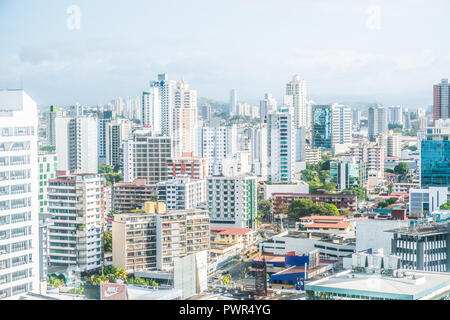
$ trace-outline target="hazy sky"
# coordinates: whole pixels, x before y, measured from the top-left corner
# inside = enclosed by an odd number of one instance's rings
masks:
[[[23,81],[23,87],[39,105],[93,104],[104,103],[116,97],[138,96],[159,73],[168,73],[171,79],[179,80],[182,76],[200,96],[228,101],[230,89],[237,88],[239,101],[257,102],[267,92],[271,92],[279,101],[284,91],[285,85],[295,73],[308,80],[308,97],[320,103],[336,101],[369,101],[414,107],[432,104],[432,85],[450,76],[450,42],[448,37],[450,4],[448,0],[251,0],[126,0],[98,0],[92,1],[70,0],[0,0],[0,88],[18,88]],[[72,16],[66,12],[72,4],[80,8],[80,29],[69,29],[66,22]]]

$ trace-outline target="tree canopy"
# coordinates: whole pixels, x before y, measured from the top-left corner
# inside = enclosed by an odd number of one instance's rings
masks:
[[[345,194],[350,194],[357,195],[358,200],[363,201],[367,199],[367,190],[364,188],[356,186],[350,186],[350,187],[345,189],[340,193]]]
[[[394,169],[394,173],[400,174],[402,175],[406,175],[409,171],[409,166],[404,162],[400,162],[400,163],[396,165]]]
[[[291,202],[288,208],[288,217],[298,220],[299,218],[312,215],[338,216],[339,216],[339,211],[335,205],[322,202],[318,202],[316,203],[309,199],[299,199]]]
[[[112,234],[110,232],[106,231],[104,233],[104,248],[105,252],[112,252]]]
[[[450,201],[449,201],[445,203],[440,206],[440,209],[443,210],[450,210]]]

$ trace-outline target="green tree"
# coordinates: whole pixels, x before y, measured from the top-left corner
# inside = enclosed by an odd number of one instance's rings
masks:
[[[394,173],[394,170],[387,168],[386,169],[385,167],[384,172],[393,173]]]
[[[308,185],[309,185],[310,193],[316,193],[318,189],[323,189],[324,186],[322,182],[318,181],[317,181],[309,180],[311,181],[307,181]]]
[[[101,173],[113,173],[113,168],[111,166],[107,165],[99,164],[98,167],[98,172]]]
[[[449,201],[445,203],[440,206],[440,209],[443,210],[450,210],[450,201]]]
[[[306,169],[301,172],[302,176],[302,179],[305,181],[320,181],[319,176],[317,172],[317,171],[310,169]]]
[[[312,200],[306,199],[300,199],[292,201],[288,208],[288,217],[291,218],[297,219],[310,215],[310,213],[314,204]]]
[[[323,189],[324,189],[329,192],[333,192],[336,191],[337,187],[337,184],[333,182],[325,182],[323,185]]]
[[[127,273],[125,269],[123,268],[119,268],[114,275],[114,276],[116,279],[120,279],[124,281],[127,281]]]
[[[267,219],[270,215],[272,208],[272,202],[269,200],[259,200],[257,204],[258,211],[257,220],[259,217],[259,224],[265,218]]]
[[[222,277],[221,281],[223,285],[227,285],[231,284],[231,274],[227,273],[229,274],[226,274],[226,275]]]
[[[112,234],[110,232],[106,231],[104,233],[104,248],[105,252],[112,252]]]
[[[389,184],[387,188],[388,188],[388,192],[390,195],[393,191],[393,184],[391,184],[393,183]]]
[[[105,267],[103,272],[105,273],[103,274],[110,275],[115,275],[117,273],[118,269],[112,265],[110,265]]]
[[[316,215],[339,216],[339,212],[336,206],[332,204],[321,202],[314,203],[311,199],[299,199],[291,202],[288,209],[288,217],[297,220],[305,216]]]
[[[64,281],[55,276],[50,276],[49,283],[50,286],[54,288],[58,288],[65,285]]]
[[[367,199],[367,190],[364,188],[357,186],[350,186],[350,187],[345,189],[340,193],[343,194],[350,194],[357,195],[358,200],[363,201]]]
[[[400,162],[400,163],[396,165],[394,169],[394,173],[400,174],[400,175],[404,176],[409,172],[409,168],[407,164],[404,162]]]

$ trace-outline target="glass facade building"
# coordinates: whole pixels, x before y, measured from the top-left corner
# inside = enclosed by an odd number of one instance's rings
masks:
[[[439,140],[434,138],[436,137],[431,135],[432,131],[437,129],[427,129],[427,136],[421,143],[421,187],[432,186],[442,186],[440,187],[450,186],[450,143],[448,135],[441,135]]]
[[[312,113],[313,113],[312,120],[312,148],[317,149],[331,149],[332,143],[332,110],[331,105],[314,105]]]

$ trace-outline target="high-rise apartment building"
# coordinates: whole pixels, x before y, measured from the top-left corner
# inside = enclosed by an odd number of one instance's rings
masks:
[[[301,126],[297,128],[296,133],[296,162],[301,162],[305,161],[306,157],[306,142],[305,137],[306,139],[306,128]]]
[[[166,204],[166,208],[170,210],[185,210],[197,208],[200,204],[204,204],[206,201],[206,179],[198,180],[187,177],[177,177],[177,178],[158,183],[157,185],[158,195],[158,202],[163,202]]]
[[[433,85],[433,119],[435,120],[442,119],[446,119],[450,117],[450,85],[447,79],[442,79],[440,84]]]
[[[193,179],[205,179],[208,173],[208,162],[206,158],[195,156],[193,152],[189,153],[184,153],[178,157],[171,157],[167,159],[167,174],[169,179],[173,177],[183,176],[187,176]]]
[[[387,111],[385,107],[378,105],[369,107],[368,126],[368,132],[369,140],[373,142],[376,141],[377,136],[381,133],[386,133],[388,130],[388,122]]]
[[[63,113],[58,106],[51,105],[49,111],[45,113],[46,121],[46,139],[47,145],[51,146],[55,146],[56,144],[55,118],[58,116],[61,116]]]
[[[87,174],[65,171],[58,171],[56,179],[50,179],[48,189],[48,208],[53,220],[53,225],[49,226],[49,264],[53,266],[66,267],[77,266],[81,272],[85,272],[97,269],[102,266],[103,258],[104,200],[105,177],[100,174]]]
[[[403,111],[401,106],[392,106],[388,108],[388,123],[391,124],[403,125]]]
[[[394,132],[389,132],[389,133],[386,138],[386,153],[385,155],[389,157],[400,157],[401,155],[401,138],[400,134],[392,133]]]
[[[183,153],[189,153],[194,151],[194,128],[196,128],[198,124],[197,95],[197,91],[189,89],[189,85],[183,81],[177,83],[175,94],[175,103],[173,125],[174,155],[179,156]]]
[[[332,145],[341,144],[348,144],[352,143],[352,112],[350,108],[342,105],[334,104],[331,106],[332,112],[331,124],[332,128]]]
[[[143,92],[142,99],[142,109],[141,114],[142,112],[142,118],[141,122],[143,125],[150,126],[153,132],[157,133],[161,133],[161,125],[162,121],[161,112],[161,101],[159,93],[159,89],[157,86],[153,86],[147,91]]]
[[[36,103],[22,90],[0,90],[0,299],[14,299],[27,292],[39,293],[39,222],[38,185],[37,136],[38,116]]]
[[[264,99],[260,101],[260,113],[259,117],[261,122],[267,122],[267,114],[272,112],[276,112],[277,110],[277,103],[275,99],[273,98],[271,93],[266,93]]]
[[[209,217],[205,210],[166,210],[164,203],[146,202],[143,213],[127,213],[119,215],[115,215],[113,223],[113,262],[116,267],[123,268],[128,272],[151,270],[160,270],[172,272],[174,268],[174,263],[179,259],[191,254],[209,249],[210,237],[210,226]]]
[[[150,82],[150,91],[154,88],[158,89],[158,93],[160,101],[161,115],[161,134],[168,136],[171,136],[173,132],[173,111],[175,103],[175,99],[176,81],[170,80],[167,74],[158,74],[158,80]],[[155,116],[155,122],[158,117]],[[152,98],[156,100],[156,97]]]
[[[113,265],[118,268],[122,268],[131,273],[148,270],[156,270],[156,218],[154,214],[134,213],[125,213],[115,215],[112,224],[112,241]]]
[[[98,173],[98,119],[94,117],[87,117],[86,116],[73,118],[69,117],[57,117],[55,120],[55,128],[58,133],[56,136],[56,151],[58,158],[58,168],[61,170],[80,170],[84,173]]]
[[[299,126],[303,126],[309,129],[310,125],[307,120],[309,118],[307,114],[306,93],[306,81],[301,79],[299,75],[295,75],[291,81],[286,85],[286,95],[292,97],[293,117],[293,122],[295,129]]]
[[[145,179],[136,179],[131,182],[127,182],[115,183],[113,187],[112,203],[113,209],[117,211],[122,212],[130,211],[136,209],[142,209],[146,201],[153,201],[157,199],[157,189],[156,185],[147,184]]]
[[[106,164],[115,168],[122,168],[123,152],[123,141],[126,141],[130,139],[132,135],[132,124],[129,120],[121,119],[117,119],[110,122],[106,125]]]
[[[234,115],[238,114],[237,113],[237,103],[238,105],[237,96],[237,91],[236,89],[232,89],[230,92],[230,113]]]
[[[125,141],[123,145],[123,162],[124,182],[130,182],[136,179],[146,179],[146,184],[155,184],[167,180],[167,159],[172,157],[172,138],[165,136],[154,135],[150,129],[142,129],[134,131],[132,140]]]
[[[295,126],[293,122],[292,115],[293,113],[291,108],[282,109],[282,112],[273,113],[268,115],[268,141],[267,145],[268,151],[268,168],[269,166],[268,177],[269,181],[274,183],[283,182],[291,183],[295,172],[293,170],[296,158],[295,139]]]
[[[38,155],[39,171],[39,213],[44,214],[48,213],[48,195],[47,191],[48,187],[48,180],[56,178],[56,172],[58,169],[57,154],[54,152],[49,152],[39,151]]]
[[[106,164],[106,138],[107,124],[111,122],[112,120],[112,111],[103,111],[100,115],[98,119],[98,162],[101,164]]]
[[[262,122],[259,126],[250,128],[249,131],[249,137],[251,140],[251,156],[252,172],[257,176],[266,178],[268,174],[268,146],[267,148],[268,138],[267,136],[268,132],[268,125]]]
[[[222,175],[222,160],[232,155],[237,152],[237,147],[238,143],[237,136],[237,128],[234,124],[233,126],[218,126],[212,127],[204,126],[196,129],[195,144],[195,155],[206,158],[208,162],[208,175]]]
[[[225,227],[250,228],[255,228],[255,222],[257,211],[257,180],[255,176],[243,176],[223,177],[208,177],[207,182],[207,205],[211,221],[211,225]]]

